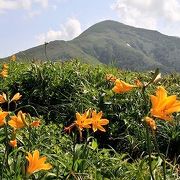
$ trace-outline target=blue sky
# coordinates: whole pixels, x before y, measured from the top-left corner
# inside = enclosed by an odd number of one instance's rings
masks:
[[[180,36],[180,0],[107,0],[37,0],[0,0],[0,58],[38,45],[49,41],[57,39],[70,40],[77,36],[86,29],[92,25],[103,20],[109,19],[118,21],[133,26],[157,30],[167,35]]]

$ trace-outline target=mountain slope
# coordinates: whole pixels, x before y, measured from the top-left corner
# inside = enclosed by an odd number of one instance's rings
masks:
[[[54,41],[50,42],[47,46],[47,55],[49,59],[54,60],[67,60],[71,58],[79,58],[90,63],[103,63],[108,64],[113,62],[117,66],[121,68],[135,70],[142,70],[153,69],[159,67],[162,71],[169,72],[175,71],[180,72],[180,38],[168,36],[162,34],[156,31],[149,30],[128,26],[118,22],[108,20],[96,24],[84,31],[81,35],[70,41]],[[40,59],[46,59],[45,54],[45,46],[41,45],[27,50],[22,52],[17,53],[17,56],[22,58],[24,55],[29,58]]]

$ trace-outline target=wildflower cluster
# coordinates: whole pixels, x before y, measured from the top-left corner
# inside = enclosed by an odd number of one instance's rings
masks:
[[[8,77],[8,68],[9,68],[8,64],[3,64],[2,67],[2,71],[1,69],[0,75],[3,79],[4,78]],[[12,55],[10,59],[10,61],[14,62],[15,60],[16,62],[16,55]]]
[[[175,112],[180,112],[180,101],[178,100],[176,95],[167,96],[167,92],[163,86],[158,86],[156,92],[156,96],[152,95],[150,95],[150,99],[151,101],[152,107],[150,110],[151,117],[145,117],[145,122],[152,128],[150,129],[156,130],[157,126],[155,122],[152,118],[153,117],[161,119],[167,121],[172,121],[173,117],[172,114]],[[139,87],[145,87],[145,88],[152,83],[157,83],[161,78],[161,73],[159,73],[148,83],[143,83],[137,79],[135,82],[136,85],[132,85],[116,78],[116,79],[114,82],[115,86],[111,89],[116,93],[124,93],[130,91],[134,88]],[[111,75],[112,77],[114,76],[112,75]]]
[[[175,94],[168,97],[168,93],[163,86],[158,86],[155,92],[148,96],[145,94],[146,88],[153,84],[158,82],[161,78],[160,73],[155,73],[154,77],[148,82],[142,82],[137,78],[134,83],[126,82],[118,78],[112,74],[107,74],[103,83],[105,82],[105,87],[108,87],[107,91],[103,91],[103,94],[109,94],[107,98],[109,102],[102,105],[93,104],[93,110],[88,106],[82,106],[81,111],[74,114],[75,118],[70,126],[64,128],[65,131],[70,133],[74,127],[76,129],[75,133],[71,133],[73,138],[71,139],[58,129],[55,133],[53,128],[49,134],[49,128],[47,132],[50,137],[45,136],[45,140],[48,139],[47,144],[54,144],[46,148],[53,152],[51,158],[57,158],[61,152],[66,162],[62,162],[61,156],[54,164],[58,169],[53,168],[53,173],[57,172],[57,179],[61,177],[61,179],[79,179],[79,175],[84,173],[86,169],[89,165],[89,161],[95,153],[97,149],[97,153],[102,150],[98,149],[98,144],[97,142],[99,137],[95,139],[97,131],[102,132],[106,132],[108,123],[112,131],[114,126],[113,121],[110,121],[112,112],[113,118],[117,118],[116,122],[121,115],[118,111],[125,114],[122,119],[127,117],[128,107],[117,109],[115,105],[121,105],[118,97],[123,98],[124,96],[114,94],[125,94],[131,91],[138,91],[138,96],[139,94],[144,102],[139,106],[144,110],[139,110],[140,117],[137,123],[138,127],[141,126],[144,133],[142,138],[145,139],[146,147],[149,158],[149,167],[151,179],[154,179],[153,164],[151,158],[151,149],[157,144],[150,142],[154,140],[158,134],[158,120],[163,120],[167,122],[173,122],[173,113],[180,112],[180,102]],[[6,135],[2,138],[3,146],[2,151],[4,155],[0,164],[2,167],[0,178],[10,169],[16,168],[17,166],[21,166],[20,174],[22,179],[36,179],[41,178],[38,174],[34,174],[41,170],[48,170],[52,168],[51,163],[46,162],[47,158],[46,156],[39,156],[45,146],[41,147],[41,143],[35,142],[35,138],[40,137],[36,132],[42,130],[40,126],[42,122],[39,118],[33,117],[28,113],[27,113],[23,107],[10,111],[10,103],[17,104],[22,97],[21,93],[17,93],[12,97],[3,92],[0,95],[0,106],[2,103],[2,108],[0,111],[0,125],[2,132]],[[68,144],[68,148],[63,148],[68,152],[63,153],[62,143],[59,143],[59,133],[57,139],[53,139],[56,134],[57,136],[57,131],[62,133],[64,139],[72,142]],[[104,167],[102,156],[107,154],[102,151],[102,154],[100,153],[94,156],[101,159],[96,160],[96,168],[102,166],[104,170]],[[22,163],[10,165],[11,160],[10,157],[14,152],[13,161],[19,158]],[[65,170],[64,171],[62,177],[59,174],[61,164]],[[4,64],[3,69],[7,74],[8,65]],[[158,149],[156,154],[165,162]],[[14,55],[11,59],[11,61],[16,61],[16,56]],[[83,135],[88,138],[81,141]],[[96,175],[92,178],[83,178],[86,179],[92,179],[99,176]],[[80,137],[80,142],[77,143],[77,137]],[[113,133],[110,132],[107,136],[111,134],[113,139]],[[121,165],[116,168],[121,170]],[[47,138],[53,138],[52,142]],[[98,99],[93,94],[94,99]],[[105,111],[110,107],[110,111]],[[47,127],[43,126],[43,131]],[[41,81],[43,76],[40,72],[41,76]],[[117,165],[114,162],[112,166]],[[128,123],[128,117],[127,119],[126,126]],[[122,112],[125,108],[126,112]],[[116,154],[113,150],[112,154]],[[17,156],[22,153],[24,155]],[[117,158],[109,158],[113,160]],[[66,163],[69,165],[67,169]],[[117,138],[122,139],[122,136]],[[129,102],[128,98],[125,100]],[[83,110],[87,107],[86,111]],[[44,93],[42,97],[45,97]],[[103,137],[102,133],[100,137]],[[68,158],[71,158],[70,162]],[[163,168],[164,171],[167,168]],[[77,135],[76,132],[80,134]]]
[[[72,123],[69,127],[65,127],[65,131],[69,131],[69,133],[74,126],[76,126],[81,132],[83,129],[87,129],[92,128],[93,132],[96,132],[98,130],[105,132],[106,132],[106,131],[103,126],[108,124],[109,122],[110,121],[106,119],[102,119],[102,115],[103,115],[102,111],[101,111],[97,113],[95,110],[91,112],[91,110],[86,111],[85,113],[81,114],[78,111],[76,114],[76,119],[73,124]]]
[[[150,111],[149,112],[145,118],[144,116],[144,120],[147,126],[149,126],[151,130],[155,140],[155,145],[158,153],[163,162],[163,175],[165,180],[166,178],[166,162],[164,158],[159,151],[159,150],[158,146],[156,142],[155,131],[157,129],[157,125],[155,120],[158,119],[167,121],[168,122],[172,122],[173,118],[172,114],[176,112],[180,112],[180,101],[178,100],[176,95],[167,96],[167,92],[163,86],[158,86],[155,93],[157,95],[150,95],[151,107]],[[161,78],[161,74],[157,70],[155,73],[153,78],[147,83],[143,83],[137,79],[135,82],[136,85],[132,85],[118,79],[116,79],[114,83],[115,83],[114,87],[111,89],[116,93],[123,93],[131,91],[133,88],[137,87],[141,87],[142,89],[142,94],[146,104],[148,101],[145,97],[145,91],[146,89],[150,84],[159,82]],[[151,178],[154,179],[154,177],[152,167],[150,139],[149,133],[147,128],[146,127],[147,139],[147,145],[149,157],[149,171],[150,169]],[[152,119],[155,118],[157,118],[156,119]]]
[[[96,111],[89,112],[91,111],[89,111],[85,112],[85,113],[81,115],[78,113],[76,113],[76,119],[75,123],[79,128],[81,130],[84,128],[92,128],[92,129],[95,133],[98,130],[105,132],[106,131],[103,126],[108,124],[109,122],[110,121],[106,119],[102,119],[102,112],[101,110],[98,114]]]
[[[2,78],[6,78],[8,75],[8,65],[7,64],[3,64],[2,71],[1,70],[0,75]]]
[[[40,119],[36,118],[32,118],[29,114],[25,113],[23,113],[20,109],[17,114],[17,115],[12,112],[7,111],[3,111],[1,108],[0,113],[0,127],[4,127],[6,138],[4,157],[4,162],[7,162],[6,164],[8,164],[8,145],[15,149],[18,148],[22,148],[16,137],[22,128],[27,128],[29,132],[30,133],[31,128],[35,128],[39,126],[41,122],[40,123]],[[27,155],[26,158],[28,161],[28,165],[26,168],[26,172],[27,176],[29,176],[34,173],[41,170],[48,170],[52,168],[52,167],[49,163],[45,163],[46,159],[46,157],[39,157],[39,151],[37,150],[36,149],[32,155],[30,152],[26,152]],[[15,103],[23,96],[19,93],[16,93],[10,100],[8,97],[4,92],[0,96],[0,104],[15,102]],[[7,129],[11,128],[11,130]],[[11,132],[11,134],[8,133]],[[30,139],[27,140],[30,141]],[[3,168],[2,171],[3,173]]]

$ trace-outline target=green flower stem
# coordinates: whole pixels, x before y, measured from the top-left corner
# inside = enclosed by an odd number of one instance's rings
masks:
[[[163,161],[163,179],[166,180],[166,162],[164,158],[160,152],[157,141],[155,134],[153,132],[153,138],[156,149],[158,153],[158,154]]]
[[[31,136],[32,130],[30,126],[28,128],[29,137],[28,138],[28,152],[30,152],[31,148]]]
[[[72,172],[74,170],[75,160],[75,152],[76,154],[75,150],[76,140],[76,136],[74,132],[73,135],[73,162],[71,170],[72,168]]]
[[[32,121],[30,114],[28,112],[27,116],[27,120],[26,122],[26,117],[24,121],[23,120],[24,124],[26,124],[28,131],[28,151],[29,153],[32,149],[31,150],[33,139],[33,130],[30,124]]]
[[[145,127],[146,127],[146,132],[147,144],[149,159],[149,168],[152,180],[156,180],[155,179],[153,175],[152,164],[151,151],[151,143],[149,131],[147,124]]]
[[[155,179],[153,175],[152,165],[151,150],[151,143],[149,131],[148,127],[145,123],[146,133],[147,146],[149,158],[149,169],[152,180],[156,180]],[[147,107],[148,102],[147,98],[145,94],[146,87],[144,86],[142,89],[142,94],[144,101],[146,105],[145,110],[147,115],[148,111],[148,105]]]
[[[5,155],[5,164],[8,169],[8,155],[9,147],[9,143],[8,134],[7,125],[5,125],[4,130],[5,130],[6,142]]]

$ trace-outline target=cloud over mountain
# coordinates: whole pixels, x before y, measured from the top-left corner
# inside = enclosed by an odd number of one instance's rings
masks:
[[[116,2],[112,4],[111,8],[118,13],[119,16],[122,22],[131,25],[138,27],[141,27],[153,29],[158,29],[164,33],[169,34],[174,34],[178,32],[179,37],[180,35],[180,4],[179,0],[168,0],[170,1],[164,0],[148,0],[144,1],[140,0],[116,0]],[[169,26],[176,27],[173,31],[169,29]]]
[[[65,24],[60,25],[60,29],[58,30],[56,30],[50,29],[48,32],[37,35],[36,38],[38,44],[41,44],[48,41],[59,40],[57,39],[62,40],[70,40],[79,35],[82,31],[80,22],[75,18],[69,18]]]

